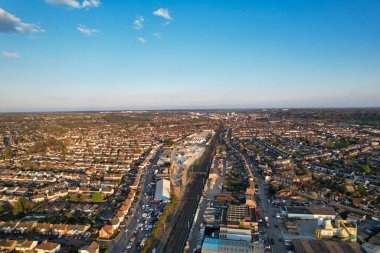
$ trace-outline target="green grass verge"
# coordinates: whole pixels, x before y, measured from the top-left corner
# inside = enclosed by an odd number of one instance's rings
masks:
[[[159,238],[160,235],[163,234],[164,228],[164,224],[169,222],[170,218],[173,214],[179,202],[179,199],[173,193],[171,197],[171,202],[167,205],[165,209],[157,223],[156,226],[152,232],[152,234],[149,238],[145,243],[143,248],[141,252],[146,253],[151,252],[153,246],[154,247],[156,243],[156,242]]]

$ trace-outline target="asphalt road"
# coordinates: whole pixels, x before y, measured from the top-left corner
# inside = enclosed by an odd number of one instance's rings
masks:
[[[286,252],[286,248],[284,244],[282,235],[280,229],[275,227],[276,217],[272,217],[276,215],[275,214],[273,210],[273,207],[268,203],[268,199],[266,193],[266,186],[263,182],[262,178],[258,176],[259,191],[259,195],[261,199],[261,203],[264,216],[268,216],[269,226],[269,228],[265,228],[266,233],[268,234],[269,238],[273,238],[274,243],[275,244],[271,245],[272,251],[273,252]]]
[[[271,247],[272,252],[277,253],[287,252],[279,226],[276,228],[275,224],[276,220],[275,214],[272,206],[268,203],[267,190],[267,186],[262,177],[258,174],[258,170],[255,167],[251,159],[247,157],[247,155],[235,149],[238,152],[243,156],[245,161],[254,177],[257,179],[258,185],[258,194],[261,200],[261,211],[262,209],[261,215],[263,220],[266,215],[268,218],[269,224],[269,228],[265,227],[265,232],[267,236],[268,234],[268,239],[272,238],[274,243]]]
[[[250,168],[254,174],[255,178],[257,178],[258,186],[258,190],[259,196],[261,200],[261,205],[263,220],[266,215],[268,218],[269,224],[269,228],[265,227],[265,231],[269,239],[272,238],[274,243],[271,247],[272,252],[279,253],[286,252],[286,248],[283,239],[282,234],[278,226],[277,229],[275,225],[277,219],[275,215],[273,208],[268,202],[267,191],[267,186],[263,179],[254,168],[253,162],[249,161],[248,163]]]
[[[120,253],[125,249],[128,242],[132,236],[138,224],[137,220],[141,217],[142,206],[146,204],[147,200],[144,195],[145,190],[147,186],[152,181],[153,173],[152,169],[155,162],[151,163],[146,169],[145,174],[142,178],[141,185],[143,185],[143,189],[141,191],[141,195],[139,200],[136,205],[132,211],[133,215],[129,219],[124,229],[122,229],[118,237],[113,241],[109,247],[111,253]],[[126,234],[125,229],[129,229]],[[160,149],[157,153],[158,154],[160,153]],[[134,252],[131,249],[130,252]]]

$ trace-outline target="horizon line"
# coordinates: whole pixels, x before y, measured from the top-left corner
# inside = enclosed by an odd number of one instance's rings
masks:
[[[2,111],[0,108],[0,114],[8,114],[39,113],[93,113],[110,112],[108,113],[116,112],[139,112],[143,111],[150,112],[154,112],[187,111],[229,111],[234,110],[238,111],[247,110],[306,110],[333,110],[362,109],[380,109],[380,106],[327,106],[293,107],[277,107],[222,107],[218,108],[214,107],[204,108],[171,108],[153,109],[155,108],[146,109],[140,108],[142,109],[127,109],[129,108],[121,109],[106,109],[96,108],[92,109],[88,108],[79,109],[67,109],[43,110],[38,110],[33,111],[23,110],[16,110]]]

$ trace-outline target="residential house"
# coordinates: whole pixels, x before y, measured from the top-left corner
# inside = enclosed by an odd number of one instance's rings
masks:
[[[81,248],[80,248],[78,252],[81,253],[99,253],[99,248],[100,248],[98,244],[95,242],[93,242],[89,245],[85,246]]]
[[[18,241],[15,247],[15,250],[21,252],[32,252],[34,248],[38,245],[38,241],[26,240],[22,241]]]
[[[6,240],[1,240],[0,243],[0,252],[11,252],[15,249],[17,242],[18,241],[14,240],[4,239]]]
[[[108,239],[113,235],[114,231],[114,227],[111,225],[105,225],[99,232],[99,237],[102,238],[106,238]]]
[[[59,251],[61,247],[60,244],[50,242],[46,241],[44,241],[36,247],[35,248],[36,253],[54,253]]]

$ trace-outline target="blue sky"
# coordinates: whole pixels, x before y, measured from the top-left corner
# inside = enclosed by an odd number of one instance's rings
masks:
[[[376,0],[276,0],[143,1],[115,0],[0,0],[0,111],[78,110],[87,109],[142,109],[256,107],[357,107],[380,106],[380,1]]]

